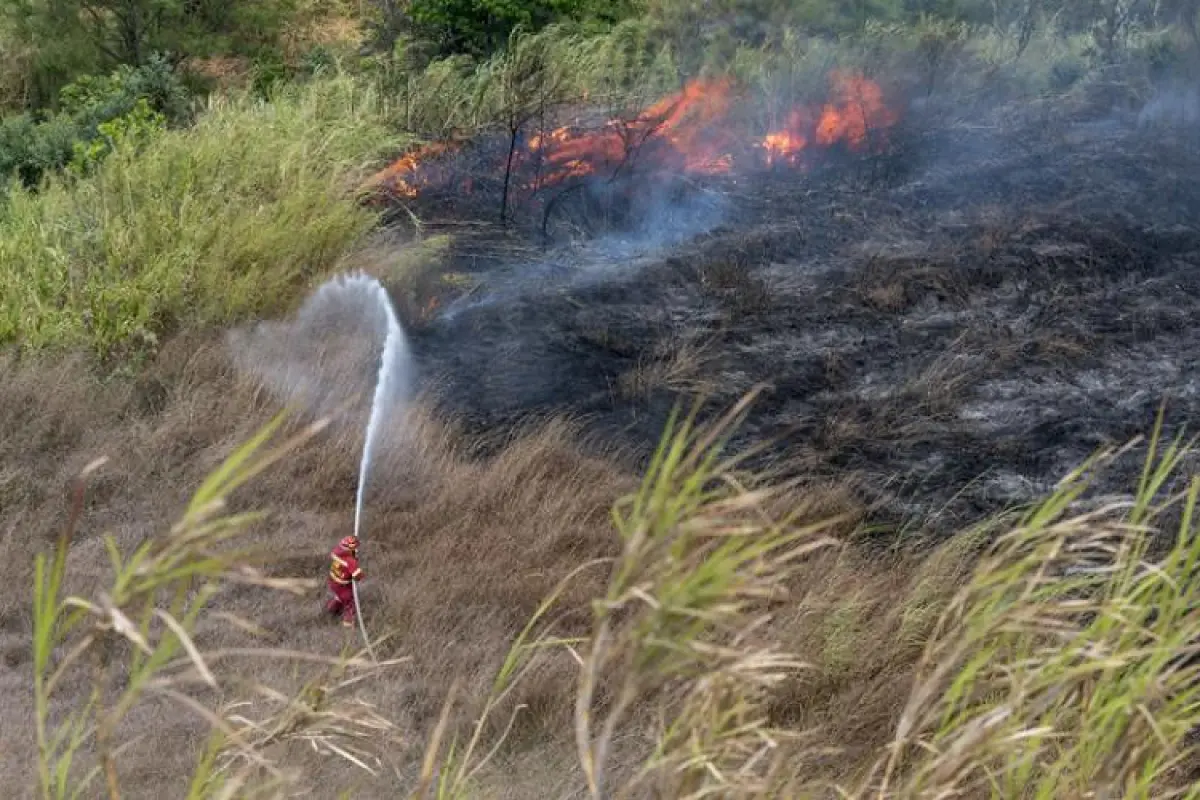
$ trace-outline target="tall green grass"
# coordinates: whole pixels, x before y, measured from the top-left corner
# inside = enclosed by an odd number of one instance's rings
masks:
[[[1096,797],[1155,798],[1200,796],[1193,772],[1200,764],[1194,733],[1200,725],[1200,542],[1195,515],[1200,479],[1183,474],[1195,443],[1178,439],[1160,450],[1160,427],[1156,427],[1140,482],[1128,496],[1112,498],[1090,509],[1074,508],[1097,472],[1122,453],[1106,451],[1065,478],[1058,491],[1001,534],[976,569],[970,583],[950,602],[927,646],[909,701],[897,724],[893,741],[862,797],[971,796],[1010,798]]]
[[[213,101],[193,128],[162,133],[147,144],[123,143],[93,174],[82,178],[53,177],[37,192],[11,186],[0,204],[0,341],[25,347],[90,346],[103,355],[152,344],[163,334],[185,324],[219,324],[287,308],[315,279],[324,275],[355,240],[375,223],[375,214],[356,203],[353,193],[357,180],[398,140],[387,124],[387,106],[379,93],[343,75],[285,88],[268,102],[246,96]]]

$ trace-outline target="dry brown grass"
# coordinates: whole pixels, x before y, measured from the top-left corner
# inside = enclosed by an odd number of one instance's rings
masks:
[[[290,18],[280,38],[280,44],[285,58],[290,64],[295,64],[315,47],[350,50],[358,45],[361,40],[364,24],[362,4],[339,2],[325,3],[304,2],[298,5],[296,11]]]
[[[849,785],[888,742],[908,693],[914,665],[944,603],[968,576],[979,541],[964,535],[923,554],[869,555],[854,546],[823,554],[806,565],[793,582],[792,596],[770,632],[811,666],[773,698],[771,705],[772,722],[794,730],[815,732],[796,752],[795,772]]]
[[[612,550],[606,513],[613,497],[633,484],[611,464],[580,454],[566,422],[552,421],[517,437],[496,460],[477,462],[455,444],[453,433],[427,418],[407,450],[385,453],[377,473],[399,478],[373,494],[364,533],[364,561],[369,577],[362,596],[372,634],[395,633],[398,648],[414,658],[396,684],[379,688],[381,709],[419,731],[438,713],[451,679],[461,674],[465,696],[480,697],[510,639],[562,575],[581,560]],[[84,592],[104,581],[107,563],[97,534],[111,530],[124,548],[166,529],[204,475],[269,417],[270,400],[235,377],[219,346],[207,336],[175,340],[138,382],[96,383],[81,360],[38,364],[6,363],[0,417],[5,543],[16,547],[15,569],[27,576],[33,550],[45,546],[63,520],[65,483],[89,459],[106,454],[113,460],[93,480],[81,538],[71,554],[72,591]],[[279,555],[279,574],[321,576],[328,548],[351,528],[360,436],[334,431],[316,448],[266,479],[238,502],[276,510],[258,536]],[[13,580],[0,591],[0,647],[6,655],[3,776],[8,785],[27,784],[31,740],[18,734],[27,718],[29,607],[27,580]],[[261,622],[272,644],[337,652],[344,632],[321,614],[322,594],[283,607],[260,592],[233,592],[237,612]],[[187,720],[155,719],[153,733],[170,751],[128,757],[129,783],[166,791],[190,772],[185,742],[194,742],[201,729]],[[570,685],[565,663],[557,672],[550,666],[518,699],[545,713],[531,715],[533,730],[562,718],[553,700]],[[205,646],[220,647],[243,641],[244,635],[217,620],[201,627]],[[301,676],[278,675],[284,685]],[[582,582],[577,593],[596,588]]]
[[[709,395],[716,388],[712,382],[704,376],[712,371],[706,369],[715,356],[710,344],[700,339],[694,334],[686,334],[679,337],[665,340],[657,344],[650,357],[640,359],[636,365],[618,376],[617,386],[622,396],[633,400],[643,400],[658,391],[667,390],[683,394]]]
[[[216,92],[226,92],[247,87],[253,75],[253,64],[250,58],[240,56],[216,55],[203,58],[190,58],[185,61],[185,69],[201,78],[211,82]]]
[[[376,468],[364,530],[364,619],[373,636],[388,636],[378,654],[409,659],[387,680],[361,686],[364,696],[404,733],[383,755],[389,769],[372,778],[337,760],[318,762],[299,744],[284,748],[284,760],[305,765],[312,796],[335,797],[339,787],[353,786],[357,797],[392,797],[408,786],[453,681],[460,685],[450,733],[466,734],[515,635],[565,574],[587,560],[617,551],[609,513],[613,500],[636,487],[637,479],[617,456],[585,455],[575,427],[563,420],[545,421],[515,435],[495,458],[477,459],[451,425],[419,409],[406,436],[391,441]],[[7,363],[0,396],[0,496],[6,552],[17,553],[16,574],[28,575],[29,558],[59,530],[65,508],[63,488],[83,464],[102,454],[112,461],[94,477],[80,536],[70,558],[71,591],[86,592],[105,581],[107,570],[99,533],[112,532],[124,548],[167,529],[201,479],[275,411],[271,398],[236,376],[214,335],[177,337],[139,379],[97,382],[81,360]],[[793,596],[781,607],[769,635],[816,668],[777,692],[769,707],[776,722],[798,730],[821,727],[820,743],[846,752],[811,766],[831,778],[846,777],[883,743],[904,701],[911,670],[939,602],[954,588],[969,553],[956,543],[932,558],[873,561],[852,548],[814,560],[788,584]],[[279,576],[321,577],[330,545],[351,528],[361,435],[333,429],[315,446],[259,481],[235,503],[274,512],[256,534],[279,557],[272,567]],[[526,798],[534,785],[554,796],[572,796],[582,787],[570,740],[571,703],[578,666],[566,651],[542,656],[484,730],[487,742],[499,735],[511,708],[523,704],[505,749],[478,777],[485,796]],[[33,741],[29,734],[29,588],[23,577],[0,588],[0,651],[4,657],[0,777],[8,786],[29,786]],[[130,717],[123,734],[150,734],[156,746],[127,752],[121,773],[130,798],[174,796],[190,774],[205,726],[151,702]],[[222,608],[262,624],[267,645],[335,654],[358,639],[321,614],[321,592],[294,603],[248,588],[232,590]],[[587,628],[587,602],[603,592],[603,575],[593,570],[577,577],[552,613],[559,635],[577,635]],[[842,487],[806,486],[776,500],[784,506],[804,503],[815,518],[858,509]],[[251,638],[219,616],[201,624],[197,641],[208,649],[246,644]],[[253,675],[274,686],[299,689],[311,673],[286,665],[254,664]],[[616,747],[617,773],[646,746],[635,739]],[[232,658],[213,667],[229,676],[252,667]]]
[[[962,304],[966,302],[967,291],[962,279],[956,276],[953,259],[888,257],[870,260],[864,269],[857,290],[866,306],[877,311],[894,314],[906,311],[928,298],[935,298],[940,302]]]

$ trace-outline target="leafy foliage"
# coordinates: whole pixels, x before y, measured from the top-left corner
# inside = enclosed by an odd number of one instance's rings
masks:
[[[104,76],[86,76],[62,89],[60,110],[39,122],[32,113],[17,114],[0,120],[0,181],[15,175],[26,187],[36,187],[46,174],[62,169],[78,159],[93,164],[111,150],[113,137],[137,130],[140,140],[171,123],[178,124],[187,120],[190,113],[190,99],[176,73],[165,60],[156,58],[139,68],[123,66]]]
[[[77,140],[74,144],[74,153],[69,167],[75,174],[84,175],[90,172],[110,153],[118,147],[138,148],[166,129],[166,118],[158,112],[153,110],[144,98],[139,98],[134,108],[128,113],[97,125],[97,138],[85,143]]]
[[[57,115],[39,124],[31,114],[19,114],[0,120],[0,176],[7,178],[15,176],[26,186],[33,187],[39,183],[43,175],[66,165],[73,156],[75,146],[81,134],[80,128],[69,115]]]
[[[63,112],[96,122],[113,119],[132,110],[139,100],[145,100],[151,109],[163,115],[169,122],[176,124],[186,121],[190,113],[191,99],[177,72],[167,59],[156,54],[139,67],[121,65],[108,74],[83,76],[60,90],[60,107]]]
[[[554,23],[578,23],[607,26],[628,17],[634,10],[631,1],[607,2],[600,0],[412,0],[405,10],[394,9],[390,17],[385,15],[377,24],[384,33],[381,39],[389,49],[394,46],[398,33],[415,40],[428,43],[427,55],[434,58],[460,53],[485,58],[505,47],[516,29],[534,32]]]

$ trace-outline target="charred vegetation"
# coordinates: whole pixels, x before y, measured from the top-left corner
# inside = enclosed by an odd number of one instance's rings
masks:
[[[984,123],[930,129],[930,120],[946,112],[925,106],[897,116],[887,148],[868,153],[832,147],[811,158],[808,168],[755,168],[705,175],[627,173],[617,181],[594,176],[557,190],[543,210],[574,190],[575,245],[546,246],[535,226],[503,236],[524,246],[496,246],[483,264],[477,256],[489,234],[466,236],[446,255],[442,269],[469,276],[470,293],[442,292],[429,318],[409,321],[424,368],[439,376],[444,407],[480,432],[536,414],[572,413],[645,455],[671,407],[699,384],[721,406],[761,380],[772,385],[746,426],[746,441],[774,441],[773,461],[797,471],[860,476],[864,501],[893,521],[937,519],[947,533],[968,519],[1032,500],[1098,446],[1123,441],[1151,423],[1164,400],[1172,432],[1198,411],[1192,318],[1199,258],[1200,149],[1187,128],[1114,112],[1096,121],[1073,109],[1029,120],[998,110]],[[705,342],[703,368],[684,381],[679,342]]]

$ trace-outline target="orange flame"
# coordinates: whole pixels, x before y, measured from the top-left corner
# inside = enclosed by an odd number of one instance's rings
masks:
[[[386,187],[394,194],[411,199],[417,197],[421,189],[433,182],[427,177],[418,177],[420,171],[425,170],[428,164],[437,157],[457,150],[461,147],[461,143],[448,141],[428,144],[401,157],[384,169],[374,175],[368,182],[368,187],[375,188]]]
[[[695,81],[687,85],[682,92],[663,98],[629,121],[611,120],[598,132],[573,133],[569,127],[556,129],[545,136],[534,136],[529,140],[528,156],[540,156],[546,171],[537,182],[541,185],[555,184],[566,178],[594,174],[600,166],[615,167],[640,154],[641,147],[650,147],[661,166],[695,174],[715,174],[731,171],[733,164],[729,136],[718,131],[717,124],[726,119],[731,103],[731,81],[724,79],[715,81]]]
[[[783,129],[770,132],[764,137],[761,145],[766,154],[766,161],[769,166],[778,163],[794,163],[807,146],[810,138],[804,132],[810,128],[809,115],[802,109],[794,109],[789,113],[786,125]]]
[[[878,143],[875,139],[898,120],[898,115],[886,106],[880,85],[859,74],[837,71],[830,74],[831,98],[818,109],[798,107],[791,110],[780,127],[759,136],[745,134],[731,117],[734,109],[733,84],[729,79],[699,80],[688,83],[683,90],[658,101],[630,120],[611,120],[598,131],[579,131],[568,126],[530,136],[514,155],[515,174],[528,175],[531,168],[538,177],[517,184],[530,191],[574,178],[618,169],[627,164],[684,174],[711,175],[729,173],[751,161],[751,166],[802,165],[804,156],[814,145],[824,149],[841,144],[856,152]],[[389,186],[394,193],[411,198],[417,196],[423,188],[440,184],[440,172],[431,162],[459,145],[438,142],[403,156],[372,179],[373,186]]]
[[[890,111],[884,103],[882,90],[877,84],[862,76],[836,72],[831,77],[840,105],[826,104],[817,127],[817,143],[828,147],[838,141],[845,141],[854,149],[861,149],[871,132],[888,128],[897,121],[896,115]]]

